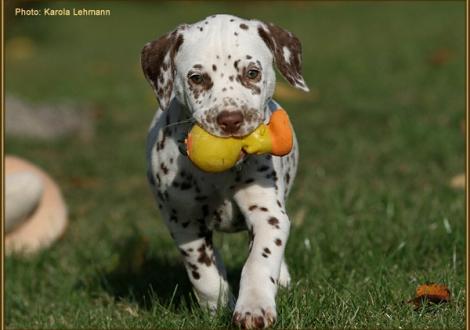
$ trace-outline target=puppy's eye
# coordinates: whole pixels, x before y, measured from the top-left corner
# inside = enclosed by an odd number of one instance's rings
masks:
[[[254,69],[250,69],[249,71],[248,69],[246,76],[250,79],[255,79],[259,76],[260,72],[258,70]]]
[[[192,82],[196,84],[201,84],[203,81],[204,80],[202,75],[200,74],[193,74],[189,77]]]

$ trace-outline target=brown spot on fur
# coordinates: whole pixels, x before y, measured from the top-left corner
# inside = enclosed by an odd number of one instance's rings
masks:
[[[212,66],[213,71],[216,71],[217,69],[216,65],[214,63]]]
[[[279,220],[277,218],[273,217],[272,216],[269,220],[268,218],[268,223],[273,226],[277,228],[278,230],[279,228]]]
[[[162,137],[157,144],[156,149],[157,151],[161,150],[165,148],[166,137],[171,135],[171,134],[168,128],[165,128],[163,131]]]
[[[162,171],[164,175],[165,173],[165,175],[168,174],[169,170],[163,162],[162,164],[161,162],[160,167]]]
[[[156,180],[157,186],[159,186],[161,185],[161,179],[159,174],[157,172],[156,177],[157,182]]]
[[[271,252],[269,248],[264,248],[263,252],[264,250],[264,253],[269,254],[271,254]]]
[[[285,180],[286,184],[289,184],[290,182],[290,175],[291,174],[287,173],[285,175]]]
[[[251,211],[255,210],[258,206],[256,205],[251,205],[248,209]]]
[[[272,172],[266,175],[267,180],[268,179],[272,179],[271,178],[275,181],[277,181],[278,177],[277,178],[277,173],[274,171],[272,171]]]
[[[200,279],[200,274],[198,272],[194,271],[192,271],[192,274],[193,278],[197,280]]]
[[[197,250],[199,253],[199,258],[197,259],[199,263],[202,263],[206,265],[206,266],[210,266],[212,263],[212,261],[206,251],[206,244],[203,243]]]
[[[242,23],[239,25],[241,29],[246,30],[250,29],[249,28],[246,24]]]
[[[266,165],[264,165],[260,166],[257,170],[257,171],[262,172],[263,172],[269,169],[270,167]]]
[[[274,241],[277,246],[281,246],[282,244],[282,240],[278,238],[276,238],[275,241]]]
[[[269,210],[265,207],[261,207],[260,210],[264,212],[267,212]]]

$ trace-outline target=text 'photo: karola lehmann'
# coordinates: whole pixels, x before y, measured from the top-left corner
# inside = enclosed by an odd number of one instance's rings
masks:
[[[59,9],[47,8],[36,9],[32,8],[26,8],[16,7],[15,10],[15,16],[111,16],[111,9],[97,9],[75,8],[63,8]]]

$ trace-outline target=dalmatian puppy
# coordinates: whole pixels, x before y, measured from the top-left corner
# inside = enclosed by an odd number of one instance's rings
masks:
[[[275,299],[278,286],[289,286],[290,276],[283,256],[291,224],[284,205],[295,176],[298,160],[298,147],[295,138],[293,150],[284,157],[265,155],[246,155],[230,170],[219,173],[206,173],[195,167],[186,155],[184,141],[190,129],[196,123],[215,136],[226,137],[242,137],[256,129],[260,124],[269,122],[271,111],[278,106],[272,99],[275,86],[274,62],[286,81],[305,92],[309,90],[301,74],[301,44],[293,34],[273,24],[266,24],[257,20],[247,20],[229,15],[214,15],[191,25],[181,25],[171,32],[143,46],[141,59],[143,71],[160,104],[149,130],[147,147],[148,179],[162,216],[183,257],[185,267],[200,304],[214,310],[227,304],[234,309],[233,323],[244,328],[264,328],[273,324],[277,317]],[[230,292],[222,259],[212,242],[213,230],[228,232],[247,230],[250,238],[249,255],[242,270],[239,294],[236,301]]]

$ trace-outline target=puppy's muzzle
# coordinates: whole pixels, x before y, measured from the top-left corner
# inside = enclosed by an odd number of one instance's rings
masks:
[[[220,127],[224,133],[229,134],[236,134],[240,129],[243,123],[244,119],[243,113],[240,111],[229,111],[223,110],[217,117],[217,122]]]

